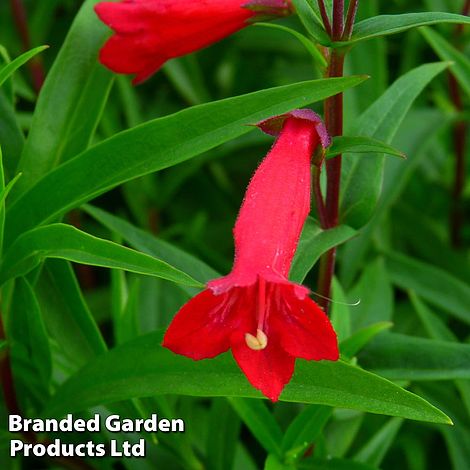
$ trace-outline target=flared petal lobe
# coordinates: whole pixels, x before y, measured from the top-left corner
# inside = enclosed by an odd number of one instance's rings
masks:
[[[210,289],[206,289],[184,305],[174,318],[165,335],[163,345],[174,352],[197,360],[214,357],[228,350],[230,346],[230,332],[228,326],[233,318],[231,306],[236,299],[228,293],[218,296],[214,295]]]
[[[106,66],[117,73],[135,74],[134,83],[140,83],[158,70],[167,60],[199,50],[232,34],[246,26],[250,20],[256,17],[263,8],[263,1],[269,2],[269,11],[289,12],[285,2],[278,2],[280,6],[272,5],[270,0],[261,0],[254,11],[242,0],[122,0],[118,2],[100,2],[95,7],[95,11],[102,21],[115,31],[115,35],[110,38],[100,52],[100,61]]]
[[[277,401],[284,387],[290,380],[294,371],[295,361],[295,357],[287,353],[280,347],[279,338],[277,334],[272,332],[268,332],[268,344],[264,349],[257,351],[250,349],[246,343],[245,334],[241,332],[237,332],[232,338],[232,344],[231,349],[235,360],[251,384],[272,401]]]
[[[295,285],[280,285],[279,303],[273,305],[271,320],[274,329],[280,331],[280,341],[282,349],[293,356],[309,360],[328,360],[335,361],[339,359],[339,352],[336,334],[327,316],[323,311],[313,300],[308,297],[299,298],[295,290]]]

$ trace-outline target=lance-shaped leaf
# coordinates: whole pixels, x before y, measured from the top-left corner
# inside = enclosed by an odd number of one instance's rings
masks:
[[[377,37],[400,33],[416,27],[442,23],[465,24],[470,24],[470,18],[462,15],[442,12],[425,12],[421,13],[410,13],[395,15],[383,15],[377,16],[361,21],[355,25],[354,32],[351,39],[347,44],[352,44]]]
[[[261,397],[261,393],[254,389],[239,370],[232,358],[226,354],[210,360],[196,361],[174,354],[160,346],[162,339],[162,332],[154,332],[124,344],[95,359],[69,379],[57,392],[43,411],[43,416],[59,416],[91,407],[131,398],[158,395],[167,393],[194,396]],[[284,401],[321,404],[419,420],[442,423],[451,422],[443,413],[421,398],[380,377],[343,362],[316,361],[299,361],[294,377],[280,399]]]
[[[389,333],[384,333],[363,350],[359,357],[361,365],[393,380],[442,380],[465,379],[470,378],[470,345],[428,339]]]
[[[5,81],[18,69],[27,62],[35,56],[49,47],[50,46],[39,46],[21,55],[12,61],[5,65],[0,69],[0,86],[2,86]]]
[[[73,208],[124,182],[179,163],[246,133],[253,129],[250,125],[274,115],[279,115],[324,99],[364,81],[365,77],[348,77],[346,78],[317,80],[279,87],[193,107],[163,118],[157,119],[123,132],[93,147],[49,173],[19,199],[10,209],[7,214],[8,223],[4,243],[11,243],[20,233],[61,215]]]
[[[460,85],[470,97],[470,61],[463,53],[458,50],[438,33],[430,28],[421,28],[420,31],[439,57],[443,60],[453,62],[451,68],[453,73],[456,77]]]
[[[7,252],[0,267],[0,285],[12,278],[26,274],[46,258],[58,258],[79,263],[110,268],[123,269],[131,272],[163,278],[174,282],[197,286],[202,286],[188,275],[160,260],[109,241],[95,237],[66,224],[52,224],[29,231],[22,235]]]

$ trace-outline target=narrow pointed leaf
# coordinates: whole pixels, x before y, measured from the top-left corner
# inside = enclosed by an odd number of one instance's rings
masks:
[[[35,226],[51,220],[124,182],[180,163],[214,147],[251,131],[253,127],[249,125],[278,114],[322,100],[364,81],[365,77],[349,77],[345,78],[317,80],[274,88],[189,108],[175,114],[149,122],[118,134],[80,154],[49,173],[12,205],[7,215],[6,245],[21,233]]]
[[[413,290],[421,297],[430,303],[439,307],[455,317],[470,325],[470,286],[464,282],[445,271],[432,265],[414,259],[404,255],[389,252],[387,256],[386,264],[389,275],[393,283],[405,290]]]
[[[347,357],[353,357],[361,350],[380,333],[392,327],[394,323],[388,322],[380,322],[359,330],[351,336],[340,343],[340,349],[342,354]]]
[[[254,26],[258,26],[270,28],[279,30],[290,34],[299,40],[311,56],[315,63],[323,67],[327,67],[327,62],[325,58],[313,43],[306,37],[302,34],[295,30],[275,23],[255,23]]]
[[[312,218],[308,218],[305,224],[292,265],[289,277],[293,282],[302,283],[304,279],[323,253],[336,246],[350,239],[356,234],[355,230],[345,225],[343,225],[327,230],[323,230]]]
[[[352,137],[344,136],[342,137],[334,137],[332,146],[328,150],[325,158],[329,159],[341,154],[348,153],[370,153],[385,154],[398,157],[404,159],[406,158],[405,154],[386,143],[369,137]]]
[[[442,60],[453,62],[451,69],[458,81],[460,85],[466,92],[469,97],[470,95],[470,60],[463,53],[458,50],[437,32],[430,28],[422,28],[419,30],[437,54]]]
[[[147,255],[106,240],[100,239],[79,230],[69,225],[61,224],[53,224],[32,230],[22,235],[7,252],[0,267],[0,285],[12,278],[26,274],[46,258],[60,258],[79,263],[111,268],[122,269],[136,273],[149,275],[194,286],[200,286],[200,284],[189,276],[164,262]]]
[[[27,62],[35,56],[49,47],[50,46],[40,46],[33,49],[29,51],[24,53],[9,63],[0,68],[0,88],[6,80],[18,69]]]
[[[385,333],[375,340],[363,350],[359,357],[362,366],[388,378],[394,380],[442,380],[465,379],[470,378],[470,345],[428,339],[390,333]]]
[[[402,122],[415,100],[432,79],[445,70],[450,65],[446,63],[432,63],[417,67],[401,77],[388,88],[386,92],[367,109],[359,118],[349,133],[353,135],[367,136],[388,143],[392,141]],[[383,179],[384,159],[383,155],[358,159],[350,155],[343,162],[343,175],[342,194],[340,203],[341,221],[356,228],[360,228],[368,222],[374,213],[382,188]]]
[[[122,219],[91,205],[87,205],[83,207],[86,212],[111,231],[116,234],[135,249],[160,259],[165,262],[186,273],[195,279],[203,283],[222,275],[194,256],[165,241],[158,238],[148,232],[141,229]],[[194,288],[191,292],[194,294]]]
[[[470,18],[466,16],[456,14],[441,12],[425,12],[421,13],[410,13],[395,15],[382,15],[374,17],[358,22],[355,26],[353,35],[349,44],[371,39],[377,37],[399,33],[421,26],[443,23],[464,24],[470,24]]]
[[[272,453],[276,455],[280,455],[281,451],[282,431],[271,413],[264,402],[265,401],[257,400],[232,397],[227,399],[238,415],[261,445],[268,453]]]
[[[79,137],[84,147],[94,132],[99,113],[97,112],[106,100],[113,75],[102,68],[97,59],[98,51],[108,34],[108,29],[97,18],[93,8],[99,0],[85,0],[73,23],[42,88],[34,114],[30,131],[18,170],[23,172],[24,176],[11,195],[15,198],[53,168],[62,159],[62,153],[67,147],[70,140]],[[106,80],[96,80],[97,69],[107,76]]]
[[[319,15],[312,7],[310,0],[293,0],[296,11],[302,23],[307,31],[317,43],[327,46],[331,44],[331,40],[325,30],[323,24]]]
[[[196,361],[174,354],[161,347],[162,332],[153,332],[122,345],[90,362],[59,389],[42,414],[50,417],[81,410],[101,404],[110,403],[131,398],[158,395],[167,393],[196,396],[216,396],[261,398],[261,394],[251,386],[227,353],[212,360]],[[298,361],[296,373],[280,399],[286,401],[321,404],[419,420],[443,423],[450,423],[444,414],[421,398],[380,377],[343,362],[316,361]]]

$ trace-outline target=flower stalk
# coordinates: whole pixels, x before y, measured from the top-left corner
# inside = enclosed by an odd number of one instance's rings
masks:
[[[325,203],[326,215],[322,206],[323,198],[316,194],[317,208],[321,224],[324,229],[336,227],[339,222],[340,189],[341,179],[342,155],[338,156],[326,162],[327,182],[326,205]],[[359,3],[359,0],[350,0],[345,23],[345,7],[344,0],[335,0],[333,4],[333,21],[331,37],[333,41],[350,40]],[[323,255],[320,261],[320,268],[318,284],[319,302],[325,312],[328,312],[332,281],[334,276],[336,260],[336,248],[333,248]],[[343,95],[339,94],[326,100],[324,110],[326,127],[331,137],[343,136]],[[329,55],[329,63],[326,74],[327,78],[343,77],[346,48],[332,48]]]

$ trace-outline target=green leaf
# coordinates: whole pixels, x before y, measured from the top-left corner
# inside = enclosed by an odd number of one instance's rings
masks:
[[[0,254],[3,250],[3,238],[4,234],[5,212],[5,203],[8,196],[11,190],[22,175],[21,173],[17,174],[5,187],[4,178],[3,157],[2,152],[0,147],[0,165],[1,167],[0,184],[1,189],[0,194]]]
[[[207,437],[206,448],[207,468],[211,470],[225,470],[233,468],[233,464],[241,426],[241,422],[237,414],[225,399],[217,398],[212,400],[212,403],[210,411],[208,429],[216,430],[217,432],[208,433]]]
[[[363,261],[367,251],[371,244],[372,237],[382,225],[385,217],[406,187],[413,173],[419,166],[423,159],[427,157],[429,150],[434,141],[428,137],[435,135],[450,123],[450,118],[445,116],[442,112],[428,108],[411,110],[406,117],[399,131],[396,135],[395,140],[400,143],[400,147],[405,146],[406,153],[409,157],[405,163],[394,159],[386,159],[382,192],[375,212],[368,224],[363,228],[359,234],[344,247],[340,278],[345,286],[350,286],[357,272],[363,265]]]
[[[7,181],[15,174],[17,165],[24,145],[24,136],[17,119],[13,105],[8,99],[3,91],[0,88],[0,140],[2,147],[5,178]]]
[[[73,370],[84,364],[92,358],[106,351],[106,345],[95,321],[84,299],[70,263],[60,259],[50,259],[45,262],[36,287],[36,291],[47,329],[54,340],[61,349],[61,362],[68,361]]]
[[[265,23],[262,22],[258,23],[254,23],[254,26],[258,26],[270,28],[279,30],[288,33],[292,35],[299,40],[306,49],[313,59],[315,63],[322,67],[327,67],[327,62],[325,58],[319,50],[309,39],[302,34],[295,30],[275,23]]]
[[[29,51],[24,53],[9,63],[3,66],[0,70],[0,88],[6,80],[19,68],[35,56],[49,47],[50,46],[40,46],[33,49]]]
[[[355,26],[351,40],[346,44],[353,44],[374,38],[398,33],[421,26],[443,23],[464,24],[470,24],[470,18],[466,16],[456,14],[440,12],[424,12],[422,13],[410,13],[395,15],[381,15],[358,22]]]
[[[287,464],[281,461],[279,457],[277,455],[271,454],[267,457],[264,467],[264,470],[296,470],[295,466],[291,464]]]
[[[71,139],[77,142],[81,140],[83,149],[89,141],[99,118],[99,111],[106,100],[113,75],[102,67],[97,60],[97,53],[110,31],[97,17],[93,9],[98,0],[86,0],[77,15],[47,77],[38,99],[30,131],[18,170],[24,172],[24,177],[13,193],[17,198],[25,189],[29,188],[59,162]]]
[[[363,463],[345,459],[337,459],[336,458],[323,460],[324,459],[307,459],[304,464],[301,464],[298,468],[301,470],[368,470],[378,470],[377,468]]]
[[[324,252],[352,238],[356,234],[355,230],[347,226],[343,225],[327,230],[323,230],[312,218],[308,218],[304,226],[295,256],[290,271],[289,277],[293,282],[302,283],[309,272]]]
[[[34,292],[29,283],[23,278],[19,278],[15,284],[12,304],[7,326],[12,366],[28,391],[29,398],[40,404],[48,398],[50,389],[50,383],[52,370],[51,353],[48,337],[38,302]]]
[[[440,58],[445,61],[454,62],[451,66],[452,73],[454,74],[461,87],[465,90],[468,96],[470,96],[470,60],[439,34],[430,28],[422,28],[419,30]]]
[[[131,272],[153,276],[192,286],[199,286],[201,285],[186,274],[160,260],[109,241],[92,236],[69,225],[61,224],[53,224],[28,231],[22,235],[7,252],[0,267],[0,285],[12,278],[26,274],[46,258],[58,258],[85,264],[110,268],[123,269]]]
[[[318,14],[312,7],[309,0],[293,0],[296,12],[300,19],[303,25],[307,31],[317,43],[327,46],[331,45],[331,40],[324,28],[322,21]]]
[[[393,283],[405,290],[413,290],[418,295],[432,304],[441,308],[450,314],[470,325],[470,313],[469,309],[470,301],[470,287],[465,283],[444,271],[431,265],[397,253],[387,253],[387,258],[386,262],[387,270]]]
[[[399,430],[403,423],[403,419],[395,417],[391,419],[377,431],[375,435],[370,440],[364,444],[354,457],[354,460],[368,464],[376,467],[380,466],[387,452],[392,445],[397,435]]]
[[[332,413],[331,407],[311,405],[305,408],[292,422],[289,426],[282,441],[282,451],[286,460],[291,461],[303,456],[305,450],[310,444],[314,443],[321,433]]]
[[[383,258],[377,258],[366,265],[357,284],[349,293],[349,299],[354,302],[360,302],[351,308],[351,317],[353,325],[353,331],[380,322],[388,322],[392,319],[394,308],[394,294],[392,285]]]
[[[373,339],[380,333],[392,327],[394,323],[388,322],[380,322],[361,329],[351,336],[345,340],[341,341],[340,346],[341,354],[349,358],[353,357],[360,351]]]
[[[229,402],[253,435],[267,452],[279,456],[281,452],[282,431],[274,418],[263,401],[250,399],[228,397]]]
[[[146,253],[163,261],[188,274],[195,279],[203,283],[215,278],[220,277],[220,274],[205,263],[194,256],[163,240],[157,238],[150,233],[136,227],[125,220],[108,213],[94,206],[87,205],[83,207],[85,211],[113,233],[119,235],[126,242],[139,251]],[[191,295],[196,292],[194,288],[186,288]]]
[[[359,356],[360,362],[362,366],[388,378],[394,380],[442,380],[465,379],[470,378],[470,345],[420,338],[398,334],[384,333],[363,350]]]
[[[409,291],[409,296],[414,308],[418,314],[423,325],[431,338],[439,340],[458,342],[458,338],[436,314],[430,310],[428,306],[412,291]],[[456,386],[459,390],[468,415],[470,417],[470,380],[456,380]]]
[[[163,118],[157,119],[123,132],[95,146],[50,172],[16,202],[8,211],[5,244],[9,243],[21,233],[40,224],[51,220],[124,182],[179,163],[253,130],[250,125],[273,115],[281,114],[326,98],[362,82],[365,77],[348,77],[346,78],[317,80],[279,87],[193,107]]]
[[[329,159],[341,154],[348,153],[371,153],[386,154],[404,159],[406,159],[406,155],[402,152],[398,150],[386,143],[369,137],[353,137],[344,136],[340,137],[334,137],[332,146],[327,151],[325,158]]]
[[[251,386],[228,354],[209,360],[196,361],[177,355],[161,347],[162,332],[155,332],[140,337],[96,358],[78,372],[59,389],[42,414],[50,417],[131,398],[157,395],[169,393],[181,395],[204,396],[250,397],[260,398],[261,394]],[[281,397],[284,401],[312,403],[420,420],[443,423],[449,423],[448,417],[419,397],[382,378],[343,362],[315,361],[310,362],[298,360],[296,373]]]
[[[432,79],[447,68],[449,64],[445,63],[434,63],[420,66],[399,78],[392,86],[361,115],[349,133],[353,135],[368,136],[387,143],[391,142],[404,118],[415,100]],[[355,228],[360,228],[368,222],[374,213],[381,192],[384,166],[384,156],[377,156],[359,159],[351,155],[343,160],[343,181],[340,212],[342,221]]]
[[[418,297],[414,291],[409,291],[408,293],[413,306],[427,332],[431,338],[447,341],[458,341],[457,337],[454,334],[444,323],[438,316],[434,314],[424,302]]]
[[[336,277],[334,277],[332,284],[332,293],[333,301],[331,305],[330,319],[338,338],[339,342],[351,335],[351,315],[350,306],[347,301],[347,298],[343,289]]]

